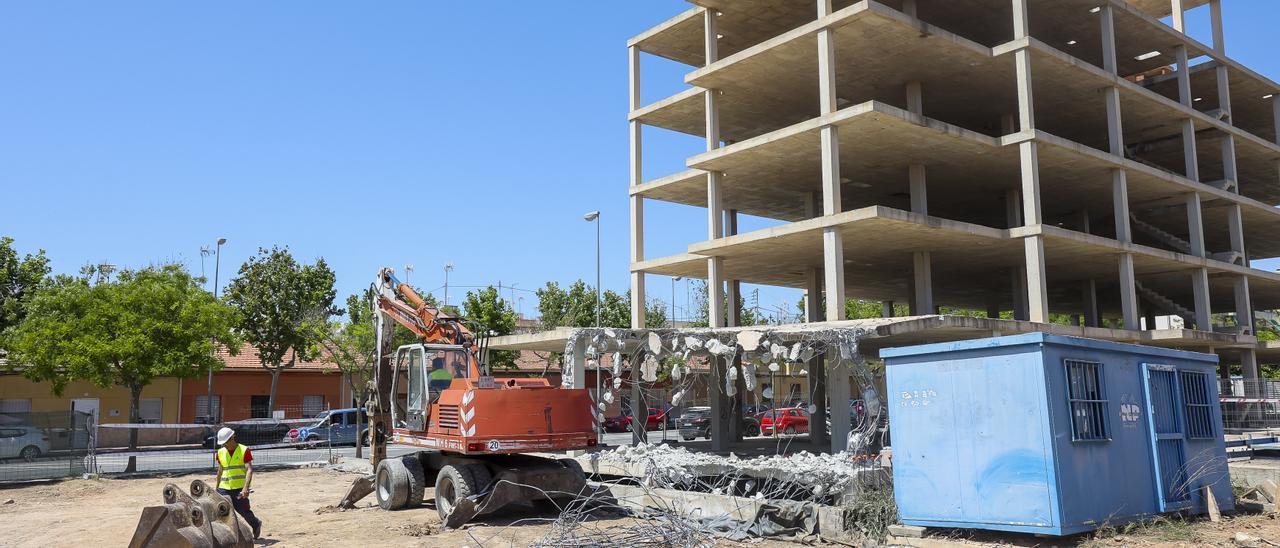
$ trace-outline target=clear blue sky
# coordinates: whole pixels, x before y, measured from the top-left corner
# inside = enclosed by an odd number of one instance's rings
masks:
[[[58,272],[75,272],[82,264],[108,262],[128,267],[178,260],[200,273],[200,247],[224,236],[223,280],[260,246],[287,245],[304,261],[323,255],[338,273],[340,298],[367,285],[380,266],[416,265],[410,281],[429,290],[443,284],[443,263],[455,262],[451,285],[512,284],[531,290],[546,282],[594,278],[594,230],[580,215],[602,209],[604,288],[627,289],[627,38],[689,7],[681,0],[591,3],[495,1],[480,10],[475,2],[226,1],[213,3],[64,1],[3,3],[0,14],[0,234],[14,236],[21,252],[45,248]],[[1280,1],[1227,0],[1229,54],[1274,79],[1280,79],[1273,26],[1280,21]],[[705,211],[650,202],[647,221],[648,256],[676,253],[705,234]],[[647,178],[675,172],[701,140],[649,129],[645,134]],[[656,100],[680,89],[681,66],[646,58],[644,101]],[[760,305],[795,304],[798,291],[763,290]],[[670,299],[668,278],[650,277],[651,296]],[[1192,30],[1206,43],[1207,9],[1197,9]],[[534,310],[534,297],[525,293],[524,312]]]

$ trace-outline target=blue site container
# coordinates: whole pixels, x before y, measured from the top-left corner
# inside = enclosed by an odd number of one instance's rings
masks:
[[[1206,512],[1202,488],[1208,486],[1222,511],[1234,508],[1225,452],[1215,372],[1218,359],[1214,355],[1034,333],[1023,335],[881,350],[887,370],[895,497],[902,523],[919,526],[989,529],[1064,536],[1172,511]]]

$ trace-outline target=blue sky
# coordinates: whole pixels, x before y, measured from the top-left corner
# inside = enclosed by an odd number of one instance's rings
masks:
[[[532,290],[548,281],[594,280],[594,228],[580,218],[587,210],[602,210],[604,288],[627,289],[627,38],[689,7],[683,0],[612,1],[595,8],[581,2],[500,0],[478,10],[473,2],[226,1],[213,3],[137,2],[7,2],[0,5],[0,232],[14,237],[21,252],[45,248],[58,272],[73,272],[86,263],[108,262],[129,267],[180,260],[199,273],[201,248],[224,236],[223,280],[260,246],[287,245],[304,261],[323,256],[338,273],[340,297],[366,286],[380,266],[416,265],[411,282],[429,290],[443,285],[443,264],[452,260],[451,286],[501,284]],[[1271,78],[1280,80],[1272,27],[1280,18],[1280,3],[1269,0],[1238,0],[1226,3],[1229,54]],[[706,234],[704,210],[649,202],[646,253],[651,257],[675,253]],[[646,178],[676,172],[702,141],[651,129],[645,132]],[[646,57],[642,98],[647,103],[680,90],[683,66]],[[763,289],[761,307],[796,303],[796,290]],[[1207,8],[1192,12],[1193,32],[1207,43]],[[671,299],[668,278],[650,277],[650,296]],[[525,313],[535,307],[533,294],[517,291]],[[678,287],[677,305],[684,307],[684,287]],[[744,231],[765,224],[748,219]]]

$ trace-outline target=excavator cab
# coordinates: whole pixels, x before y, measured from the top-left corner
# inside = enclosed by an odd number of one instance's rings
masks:
[[[426,431],[429,423],[431,405],[438,401],[442,392],[450,388],[455,379],[467,379],[470,375],[470,351],[459,345],[429,344],[412,344],[398,347],[395,357],[395,374],[392,381],[392,392],[396,394],[395,403],[392,407],[392,420],[395,427],[417,432]]]

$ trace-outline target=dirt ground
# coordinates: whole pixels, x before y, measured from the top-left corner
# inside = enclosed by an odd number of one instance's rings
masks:
[[[323,468],[260,471],[254,478],[253,508],[265,524],[259,546],[349,547],[354,546],[528,546],[546,535],[553,516],[538,513],[530,507],[516,506],[502,516],[473,523],[459,530],[442,530],[436,511],[428,506],[394,512],[378,510],[370,497],[361,502],[361,507],[344,513],[332,509],[356,475]],[[122,546],[132,537],[142,507],[161,504],[161,488],[169,482],[185,488],[193,479],[213,480],[205,475],[121,479],[71,480],[0,489],[0,546]],[[1272,513],[1227,516],[1217,524],[1202,518],[1189,519],[1169,518],[1152,523],[1061,539],[974,532],[936,532],[908,544],[935,546],[1079,546],[1088,548],[1142,546],[1147,547],[1242,546],[1234,540],[1238,532],[1252,538],[1246,545],[1261,547],[1280,546],[1280,516]],[[636,523],[629,518],[603,518],[590,525],[599,529]],[[774,548],[800,545],[775,541],[757,541],[745,545]],[[718,541],[717,546],[739,546],[743,544]]]
[[[322,468],[258,471],[253,480],[252,506],[256,515],[265,522],[258,546],[292,547],[411,546],[452,547],[477,546],[527,546],[547,534],[552,516],[537,513],[530,507],[516,506],[501,519],[488,519],[457,530],[442,531],[436,511],[428,506],[394,512],[383,511],[374,506],[372,495],[361,501],[361,508],[343,512],[321,509],[338,502],[356,475]],[[212,477],[199,474],[156,478],[73,480],[0,489],[0,546],[124,546],[132,538],[142,507],[162,504],[161,489],[169,482],[186,489],[194,478],[212,482]],[[634,524],[628,517],[595,521],[594,527]],[[750,546],[798,546],[779,542],[759,542]],[[716,545],[735,546],[739,544],[721,542]]]

